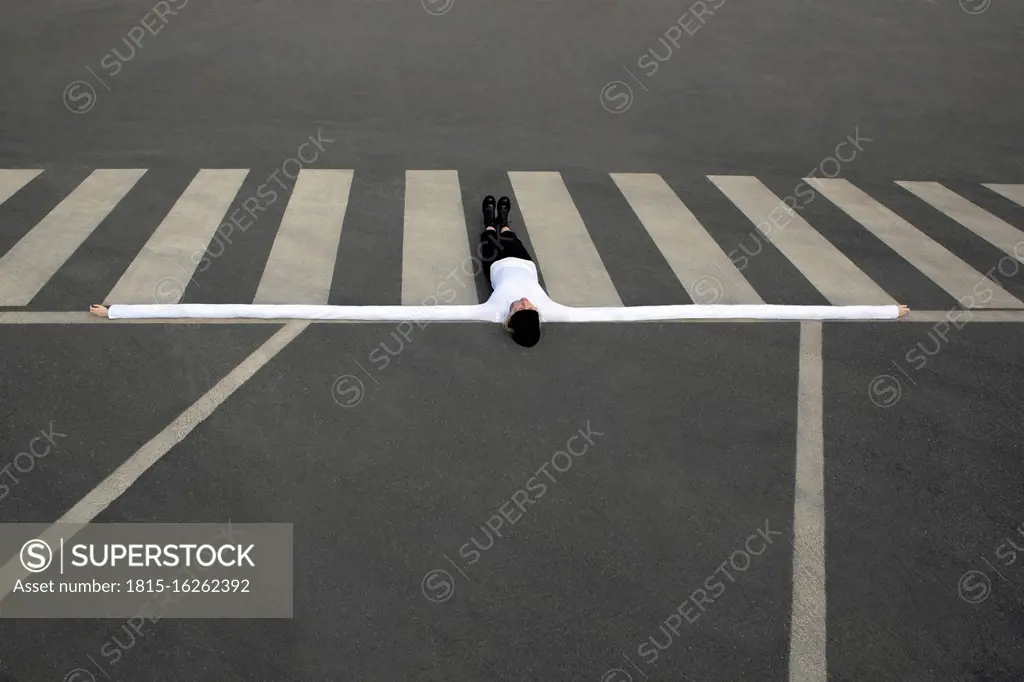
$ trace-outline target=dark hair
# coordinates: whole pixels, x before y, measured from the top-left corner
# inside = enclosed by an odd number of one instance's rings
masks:
[[[524,309],[513,313],[509,320],[509,326],[512,332],[512,338],[518,344],[525,347],[532,347],[539,341],[540,335],[540,320],[538,312],[535,310]]]

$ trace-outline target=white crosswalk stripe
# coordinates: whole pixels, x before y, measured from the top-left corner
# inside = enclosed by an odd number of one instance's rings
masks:
[[[328,303],[343,221],[346,212],[353,174],[351,170],[302,169],[299,173],[253,302],[260,304],[300,304],[323,305]]]
[[[1014,258],[1024,261],[1024,234],[1013,226],[936,182],[897,182],[897,184]]]
[[[43,172],[40,170],[32,170],[11,169],[7,170],[0,170],[0,204],[2,204],[31,181]]]
[[[792,264],[834,305],[882,305],[896,302],[843,254],[756,178],[735,176],[709,176],[710,180],[737,206],[757,228],[759,232],[781,251]]]
[[[420,171],[407,171],[406,179],[403,250],[402,305],[473,304],[479,303],[475,287],[467,285],[478,268],[471,252],[457,171],[452,170]]]
[[[549,294],[555,300],[567,305],[580,306],[621,306],[622,302],[584,223],[559,173],[553,172],[508,172],[513,190]]]
[[[249,171],[242,169],[200,169],[130,263],[127,257],[112,274],[118,281],[103,301],[123,303],[179,303],[189,282],[195,281],[196,298],[210,302],[327,304],[336,274],[346,261],[341,235],[358,171],[335,169],[302,169],[263,260],[256,254],[247,258],[245,281],[258,282],[253,301],[240,291],[234,299],[229,288],[206,293],[201,273],[218,262],[213,246],[228,226],[228,212]],[[649,173],[611,173],[611,179],[661,255],[639,266],[673,274],[695,303],[757,304],[772,299],[794,304],[813,304],[770,289],[762,277],[753,283],[722,248],[722,244],[661,175]],[[403,305],[479,303],[473,276],[479,270],[467,226],[481,217],[467,217],[459,173],[454,170],[411,170],[406,172],[400,296]],[[572,196],[559,172],[510,171],[514,200],[550,296],[575,307],[624,305],[605,261],[623,272],[622,254],[601,252],[580,213],[589,195]],[[0,306],[28,306],[63,267],[88,268],[97,251],[87,250],[73,266],[68,262],[148,171],[97,169],[0,256]],[[1013,281],[1021,271],[1016,260],[1004,257],[999,270],[1002,284],[967,264],[964,254],[954,253],[847,180],[809,178],[804,180],[872,235],[905,262],[908,274],[917,270],[965,307],[1024,310]],[[791,263],[824,298],[836,305],[892,304],[894,299],[803,217],[795,213],[757,178],[749,176],[707,176],[754,226],[751,232],[778,247],[768,258]],[[937,183],[897,181],[900,186],[1018,259],[1024,254],[1024,233]],[[41,175],[42,170],[0,170],[0,213],[14,209],[3,204]],[[1024,207],[1024,184],[989,184],[984,187]],[[37,305],[56,296],[64,296],[63,289],[53,289]],[[928,302],[932,310],[950,304]],[[101,298],[103,291],[84,294]],[[139,229],[148,230],[145,217]]]
[[[999,194],[1023,207],[1024,205],[1024,184],[984,184],[983,186]]]
[[[151,303],[170,304],[180,302],[185,289],[203,258],[205,251],[247,175],[247,170],[204,169],[198,173],[124,274],[104,300],[122,303]]]
[[[659,174],[616,173],[612,178],[690,296],[695,303],[760,304],[764,301],[742,275],[740,271]]]
[[[46,283],[99,225],[143,175],[146,170],[96,170],[0,259],[0,306],[26,306]]]
[[[805,181],[859,223],[899,255],[964,305],[979,299],[978,286],[990,292],[992,299],[984,304],[991,307],[1022,308],[1024,304],[915,227],[846,180],[809,178]]]

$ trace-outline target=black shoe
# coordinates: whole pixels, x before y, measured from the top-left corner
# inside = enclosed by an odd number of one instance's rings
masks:
[[[497,203],[497,210],[498,228],[500,229],[509,226],[509,215],[511,208],[511,200],[506,196],[502,196]]]
[[[482,208],[485,228],[489,227],[493,227],[497,228],[496,221],[495,198],[492,195],[488,195],[483,199]]]

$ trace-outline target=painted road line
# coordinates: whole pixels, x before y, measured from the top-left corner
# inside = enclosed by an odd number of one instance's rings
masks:
[[[145,303],[171,304],[179,302],[215,234],[249,171],[241,169],[203,169],[198,173],[106,298],[105,302],[122,304]]]
[[[822,327],[821,322],[801,322],[798,376],[796,475],[794,497],[794,542],[792,580],[792,598],[790,627],[789,682],[825,682],[827,669],[826,660],[826,598],[823,404]]]
[[[409,170],[406,174],[402,275],[402,305],[479,304],[476,288],[472,285],[474,273],[480,268],[472,259],[458,175],[455,170]]]
[[[508,172],[512,187],[535,253],[549,295],[556,301],[570,306],[622,306],[621,299],[560,174],[556,172]]]
[[[253,303],[262,304],[299,304],[324,305],[328,303],[342,229],[353,177],[353,170],[304,169],[300,171],[276,236]]]
[[[983,303],[986,308],[1024,308],[1024,304],[992,280],[987,278],[923,232],[846,180],[808,178],[807,182],[901,257],[912,265],[963,305],[969,306],[971,301]]]
[[[828,301],[835,305],[890,305],[897,302],[842,253],[756,178],[743,176],[709,176],[710,180],[725,194],[756,227],[803,275]]]
[[[1019,261],[1024,262],[1024,233],[1013,226],[936,182],[915,182],[899,181],[895,183],[910,192],[961,225]]]
[[[699,304],[763,304],[763,300],[717,243],[660,175],[646,173],[615,173],[611,177],[693,301]]]
[[[93,172],[0,259],[0,306],[21,306],[29,304],[32,299],[102,222],[144,174],[145,170],[101,170]],[[0,197],[4,189],[0,181]]]

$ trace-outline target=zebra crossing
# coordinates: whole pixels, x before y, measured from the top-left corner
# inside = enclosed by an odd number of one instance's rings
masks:
[[[368,197],[359,194],[377,191],[372,183],[360,183],[360,170],[304,168],[298,171],[275,213],[244,192],[250,170],[228,168],[196,170],[182,188],[160,188],[176,197],[168,207],[146,200],[162,180],[148,169],[94,169],[53,202],[37,221],[25,222],[26,203],[18,204],[18,197],[46,179],[51,170],[0,170],[0,308],[36,310],[81,310],[91,302],[369,304],[477,303],[483,291],[473,284],[475,239],[480,226],[478,186],[469,175],[455,170],[407,170],[398,190]],[[886,281],[923,276],[944,296],[898,301],[914,308],[938,310],[956,306],[1024,310],[1024,184],[983,183],[984,207],[938,182],[894,181],[886,192],[897,190],[932,213],[926,223],[913,224],[880,196],[846,179],[803,178],[817,200],[831,207],[806,214],[756,176],[703,176],[703,186],[684,186],[656,173],[610,173],[584,186],[555,171],[509,171],[503,175],[515,202],[516,228],[535,254],[543,282],[553,298],[569,305],[602,306],[691,303],[892,304],[897,296],[865,271],[871,263],[848,244],[867,244],[866,253],[888,251]],[[383,296],[356,300],[345,292],[348,267],[366,273],[379,256]],[[767,285],[764,273],[778,271],[806,285],[798,290]],[[660,282],[657,292],[639,301],[637,282]],[[439,286],[454,277],[463,283],[439,301]],[[217,267],[230,269],[217,286],[203,286]],[[399,211],[366,209],[386,202],[401,202]],[[132,210],[116,214],[122,202],[134,202]],[[600,193],[600,212],[589,204]],[[398,287],[385,286],[397,276]]]

